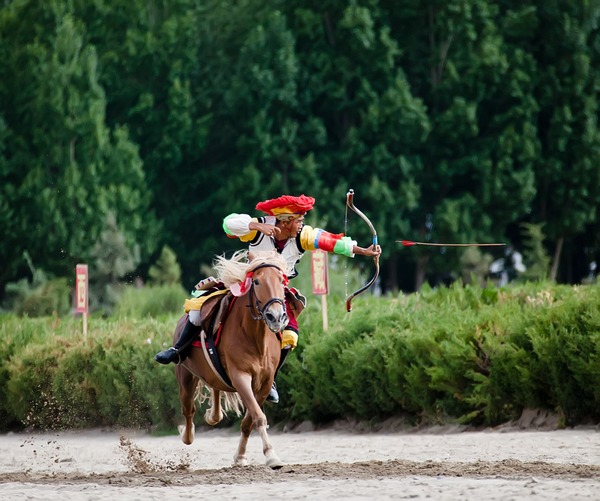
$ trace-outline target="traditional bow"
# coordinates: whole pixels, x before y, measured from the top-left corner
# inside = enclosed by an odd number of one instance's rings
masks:
[[[368,224],[373,236],[373,245],[378,245],[378,240],[377,233],[373,225],[366,215],[356,207],[353,202],[354,190],[350,189],[347,194],[347,207],[349,208],[357,214]],[[379,256],[374,256],[374,261],[376,269],[374,276],[370,280],[369,282],[353,293],[348,296],[346,300],[346,308],[349,313],[352,309],[352,299],[365,291],[371,287],[378,277],[379,273]]]

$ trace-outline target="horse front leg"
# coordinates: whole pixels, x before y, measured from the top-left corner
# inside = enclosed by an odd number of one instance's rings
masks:
[[[179,364],[176,368],[176,374],[179,385],[179,396],[183,415],[185,419],[185,425],[180,431],[183,443],[190,446],[193,442],[195,434],[195,426],[193,420],[196,409],[195,402],[195,392],[199,379],[188,371],[185,367]]]
[[[224,416],[221,405],[221,391],[211,388],[211,406],[206,410],[205,415],[205,420],[207,424],[212,426],[216,425],[221,422]]]
[[[283,463],[277,455],[270,441],[267,431],[268,425],[266,416],[257,401],[252,389],[252,381],[250,375],[246,374],[243,374],[232,377],[232,381],[242,400],[247,410],[241,426],[241,435],[238,449],[234,458],[235,464],[245,464],[245,452],[248,439],[253,428],[256,428],[261,438],[263,447],[263,453],[266,459],[266,465],[274,469],[282,468]]]

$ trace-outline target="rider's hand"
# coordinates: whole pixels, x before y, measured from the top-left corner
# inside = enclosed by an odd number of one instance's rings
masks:
[[[367,248],[363,248],[358,246],[354,246],[353,251],[353,253],[363,255],[365,256],[378,257],[381,255],[381,248],[379,245],[375,245],[373,244]]]
[[[265,223],[253,222],[249,224],[249,229],[258,231],[264,234],[264,235],[277,237],[281,233],[281,229],[274,225],[269,224]]]
[[[368,255],[375,257],[376,256],[380,256],[382,251],[380,246],[378,245],[373,244],[366,249],[368,253]]]

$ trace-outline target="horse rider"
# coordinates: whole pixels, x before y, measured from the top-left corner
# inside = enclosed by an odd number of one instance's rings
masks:
[[[356,254],[375,257],[381,254],[380,245],[372,245],[367,248],[360,247],[354,240],[342,234],[333,234],[319,228],[314,228],[304,224],[304,216],[314,207],[315,199],[304,195],[296,196],[284,195],[277,198],[263,201],[256,205],[256,210],[264,212],[266,216],[254,217],[247,214],[232,213],[223,219],[223,228],[228,237],[236,238],[249,245],[249,251],[278,251],[288,264],[288,278],[292,279],[297,276],[296,265],[307,251],[318,249],[352,258]],[[304,298],[292,288],[286,292],[286,307],[289,320],[288,324],[281,334],[281,355],[276,374],[283,364],[289,352],[297,346],[299,329],[294,309],[290,305],[290,299],[296,298],[303,302]],[[190,311],[190,318],[175,346],[158,353],[155,358],[160,363],[166,364],[179,361],[179,353],[192,342],[197,332],[191,322],[194,311]],[[279,396],[274,382],[267,401],[278,404]]]

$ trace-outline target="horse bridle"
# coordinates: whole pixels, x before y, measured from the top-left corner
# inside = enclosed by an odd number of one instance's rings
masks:
[[[277,298],[277,297],[269,299],[265,304],[261,306],[261,303],[258,299],[254,290],[254,283],[253,283],[248,295],[248,307],[251,315],[254,320],[264,320],[264,313],[272,304],[277,303],[281,304],[285,311],[285,299]],[[252,271],[254,272],[260,269],[270,267],[280,269],[277,265],[269,264],[263,264],[258,266]],[[285,278],[285,274],[282,271],[282,273]]]

